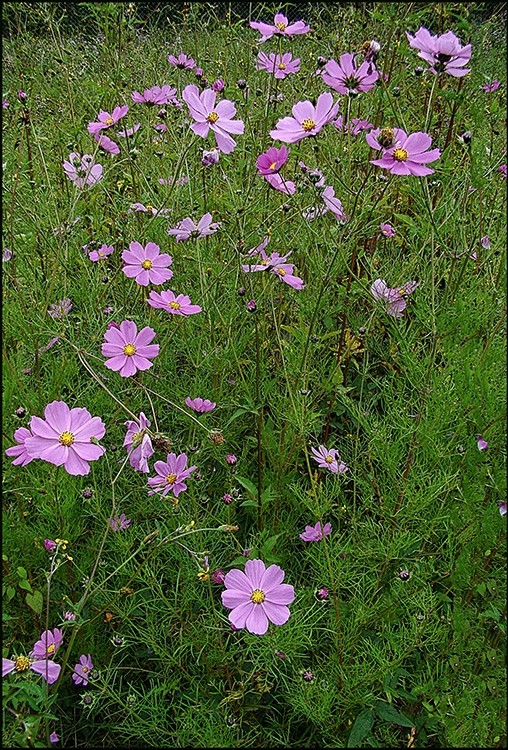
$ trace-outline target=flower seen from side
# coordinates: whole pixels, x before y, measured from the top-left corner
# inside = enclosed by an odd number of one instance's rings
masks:
[[[46,550],[50,552],[54,552],[57,548],[58,544],[57,546],[57,542],[50,539],[45,539],[44,542],[44,546]]]
[[[406,132],[399,128],[383,127],[385,128],[376,128],[367,133],[365,137],[367,142],[370,147],[376,150],[384,150],[390,148],[402,139],[407,137]]]
[[[217,148],[213,148],[209,150],[204,149],[202,153],[201,163],[203,167],[208,167],[218,163],[220,158],[220,150]]]
[[[68,159],[63,161],[63,166],[66,176],[79,188],[92,185],[99,181],[102,177],[103,169],[102,165],[96,163],[92,155],[88,154],[81,155],[76,152],[71,152]]]
[[[316,591],[316,597],[321,600],[326,600],[329,596],[329,592],[327,588],[323,586]]]
[[[130,128],[126,128],[120,131],[116,131],[116,136],[129,138],[131,137],[138,131],[141,126],[141,123],[136,123]]]
[[[209,88],[201,92],[196,85],[190,84],[183,89],[182,96],[188,107],[190,115],[194,121],[190,127],[198,136],[205,138],[209,135],[210,128],[214,132],[217,148],[224,153],[230,153],[234,150],[236,143],[230,134],[240,135],[244,133],[244,124],[242,120],[234,120],[236,113],[236,107],[230,100],[224,99],[215,104],[216,92]]]
[[[229,621],[236,630],[245,628],[251,633],[258,635],[264,635],[267,631],[270,622],[279,626],[285,624],[291,615],[288,607],[294,600],[295,596],[293,586],[283,582],[286,573],[277,565],[270,565],[267,569],[261,560],[251,559],[245,563],[245,571],[234,569],[230,570],[225,576],[224,583],[226,590],[221,593],[222,602],[225,607],[232,610],[229,614]]]
[[[375,85],[379,77],[379,73],[371,62],[364,60],[359,67],[356,67],[354,54],[349,53],[345,53],[340,56],[339,62],[332,59],[327,62],[321,74],[324,82],[335,91],[341,94],[355,95],[370,91]]]
[[[113,531],[113,532],[117,532],[125,530],[129,528],[132,522],[130,518],[129,520],[123,512],[121,515],[116,515],[110,519],[110,525]]]
[[[261,43],[275,35],[291,37],[291,36],[305,34],[310,31],[310,27],[301,20],[289,24],[287,17],[281,13],[275,13],[273,24],[259,21],[250,21],[250,27],[260,32],[261,38],[257,41]]]
[[[219,93],[223,91],[225,87],[225,83],[223,79],[219,78],[212,83],[211,87],[214,92]]]
[[[308,100],[299,102],[292,107],[292,117],[284,117],[277,122],[276,128],[270,131],[270,136],[275,140],[279,140],[288,143],[296,143],[307,137],[317,135],[326,124],[336,118],[338,111],[338,103],[334,104],[332,95],[324,91],[318,98],[315,106]]]
[[[157,209],[150,204],[145,205],[137,202],[130,204],[130,207],[127,213],[138,212],[150,213],[154,216],[166,216],[170,214],[172,209],[166,208]]]
[[[180,493],[187,490],[187,486],[184,482],[198,466],[187,467],[187,455],[183,453],[177,456],[175,453],[169,453],[165,462],[163,461],[156,461],[154,465],[156,476],[148,478],[148,485],[151,488],[147,494],[152,495],[156,493],[164,497],[171,491],[176,499]]]
[[[329,536],[332,530],[331,523],[327,522],[323,527],[319,521],[314,526],[308,525],[305,526],[305,531],[299,535],[299,538],[306,542],[310,542],[321,541],[324,536]]]
[[[300,58],[292,59],[291,53],[287,52],[281,55],[272,52],[267,54],[261,50],[258,54],[256,70],[265,70],[273,74],[276,79],[283,79],[291,74],[296,73],[300,70]]]
[[[201,312],[202,308],[198,305],[192,304],[190,298],[186,295],[180,294],[176,295],[170,290],[163,290],[160,294],[152,290],[147,301],[149,305],[157,309],[162,309],[173,315],[189,316]]]
[[[45,419],[33,415],[30,422],[30,428],[32,436],[25,439],[26,450],[30,456],[44,460],[56,466],[63,466],[70,475],[87,475],[90,470],[89,462],[98,460],[106,450],[96,443],[105,435],[105,425],[99,417],[92,417],[86,408],[79,407],[70,409],[64,401],[53,401],[45,407]]]
[[[455,77],[462,77],[469,73],[471,69],[463,67],[469,62],[471,55],[471,44],[462,46],[458,37],[450,31],[440,35],[433,35],[423,26],[413,36],[406,31],[407,38],[411,47],[418,50],[418,57],[429,63],[431,72],[438,74],[447,73]]]
[[[142,411],[139,415],[139,421],[128,420],[124,423],[127,428],[127,432],[124,439],[123,445],[127,450],[129,454],[129,464],[137,471],[145,473],[149,473],[148,459],[154,454],[154,450],[150,436],[147,431],[151,424]]]
[[[134,102],[139,103],[144,103],[151,106],[160,106],[168,104],[173,104],[179,100],[176,98],[177,89],[165,84],[162,87],[154,86],[148,89],[145,89],[143,93],[136,91],[132,92],[131,97]]]
[[[386,306],[386,312],[393,317],[402,317],[407,304],[405,298],[415,290],[418,285],[417,281],[410,281],[401,287],[393,288],[389,288],[383,279],[376,279],[371,286],[371,292],[375,300],[384,302]]]
[[[294,274],[294,265],[286,262],[291,252],[287,253],[285,256],[281,256],[276,252],[267,255],[263,248],[258,250],[262,258],[261,264],[251,265],[242,265],[243,272],[256,272],[268,270],[276,275],[279,279],[295,289],[300,290],[306,288],[303,280]],[[262,248],[263,243],[258,247]],[[251,256],[252,250],[249,254]]]
[[[189,217],[184,218],[176,227],[168,230],[168,236],[174,236],[176,241],[185,241],[189,239],[199,239],[205,236],[215,233],[222,225],[218,222],[212,222],[212,213],[207,213],[200,218],[197,224]]]
[[[391,174],[402,175],[425,176],[435,172],[425,164],[438,160],[442,152],[437,148],[429,150],[432,140],[428,134],[420,131],[407,136],[404,132],[399,130],[399,138],[394,146],[383,151],[381,158],[372,160],[371,163],[384,169],[388,169]],[[368,142],[374,130],[367,137]]]
[[[225,574],[223,570],[221,569],[217,569],[212,572],[211,577],[211,581],[214,583],[218,584],[222,584],[223,583],[225,578]]]
[[[197,66],[193,58],[189,57],[184,53],[180,53],[178,56],[172,55],[168,55],[167,61],[176,68],[183,70],[185,69],[190,70],[194,69]]]
[[[94,262],[97,262],[112,254],[114,251],[114,246],[109,246],[103,243],[99,249],[90,251],[88,254],[88,259]]]
[[[310,448],[313,454],[312,458],[317,461],[319,468],[325,468],[334,473],[344,473],[348,471],[346,464],[342,461],[338,452],[336,449],[328,449],[322,444],[318,449]]]
[[[119,372],[121,377],[129,377],[133,375],[139,370],[147,370],[154,364],[150,360],[159,355],[159,344],[151,344],[156,334],[152,327],[146,326],[138,332],[137,325],[133,321],[125,320],[120,323],[119,329],[112,327],[105,331],[101,352],[107,358],[104,364],[108,369]]]
[[[85,687],[88,683],[90,672],[93,668],[93,663],[90,654],[86,655],[81,655],[78,663],[74,667],[74,671],[72,675],[72,679],[77,686],[81,685]]]
[[[56,627],[53,631],[47,630],[42,633],[39,640],[35,643],[33,649],[28,655],[37,659],[46,659],[54,656],[58,650],[63,641],[63,632]]]
[[[101,131],[108,129],[117,124],[128,112],[128,108],[128,105],[118,106],[113,109],[112,113],[105,111],[99,111],[98,120],[88,124],[88,132],[94,136],[101,133]]]
[[[292,195],[296,192],[296,188],[295,183],[282,177],[280,174],[276,173],[277,174],[269,174],[264,176],[265,181],[273,188],[287,195]]]
[[[19,466],[25,466],[33,460],[33,457],[28,454],[25,444],[26,439],[33,437],[29,429],[25,427],[20,427],[14,431],[14,438],[18,444],[6,449],[6,455],[14,458],[11,465]]]
[[[94,134],[94,138],[97,143],[99,147],[108,153],[116,155],[120,153],[120,149],[118,145],[112,139],[105,135],[100,133]]]
[[[192,399],[190,397],[186,397],[185,404],[194,411],[201,413],[207,413],[212,411],[215,407],[216,403],[211,401],[207,399],[203,399],[199,397]]]
[[[395,230],[390,223],[384,223],[380,225],[381,234],[385,237],[390,238],[395,236],[396,234]]]
[[[493,80],[489,83],[486,83],[481,87],[484,91],[488,93],[492,93],[500,88],[500,84],[501,85],[499,80]]]
[[[498,503],[499,512],[501,516],[505,516],[507,514],[508,506],[507,502],[505,501],[498,501],[497,505]]]
[[[149,284],[160,285],[172,278],[173,272],[169,267],[172,263],[172,257],[165,253],[161,253],[158,245],[152,242],[148,242],[144,248],[139,242],[134,241],[130,243],[128,250],[124,250],[122,254],[122,259],[124,262],[123,272],[129,278],[134,278],[137,284],[141,286],[148,286]]]
[[[52,732],[49,737],[49,740],[51,744],[56,744],[61,740],[56,732]]]

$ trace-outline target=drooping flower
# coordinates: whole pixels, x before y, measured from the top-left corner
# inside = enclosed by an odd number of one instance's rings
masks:
[[[128,529],[132,522],[130,518],[129,520],[123,512],[121,515],[116,515],[110,519],[110,525],[114,533],[115,532],[122,531]]]
[[[329,536],[332,530],[331,523],[327,522],[323,527],[319,521],[314,526],[308,525],[305,526],[305,531],[299,535],[299,538],[306,542],[310,542],[321,541],[324,536]]]
[[[393,317],[402,317],[406,306],[406,297],[414,291],[418,285],[418,281],[410,281],[401,287],[395,288],[389,288],[383,279],[377,279],[371,286],[371,292],[374,298],[378,301],[383,301],[386,305],[386,312]]]
[[[129,249],[122,252],[122,259],[125,264],[123,269],[124,274],[129,278],[134,278],[137,284],[144,286],[148,286],[149,284],[160,285],[172,278],[173,272],[169,267],[172,263],[172,257],[165,253],[160,253],[160,248],[156,243],[148,242],[144,248],[139,242],[134,241],[129,244]]]
[[[236,630],[246,628],[251,634],[262,635],[266,633],[270,622],[279,626],[285,624],[290,616],[290,611],[287,605],[291,604],[295,599],[294,589],[292,585],[282,583],[286,573],[277,565],[270,565],[267,569],[260,559],[249,559],[245,565],[245,572],[238,569],[232,569],[225,576],[224,583],[226,590],[221,593],[222,602],[225,607],[232,610],[229,614],[229,620]]]
[[[426,133],[420,131],[407,136],[404,132],[399,130],[400,137],[393,147],[384,150],[380,159],[371,160],[371,163],[385,169],[389,170],[391,174],[402,175],[424,176],[434,173],[434,170],[423,165],[438,160],[442,152],[436,148],[429,151],[433,139]],[[374,131],[366,136],[367,140]]]
[[[137,212],[143,212],[150,213],[154,216],[167,216],[171,212],[171,208],[166,208],[156,209],[150,204],[145,205],[136,201],[135,203],[130,204],[130,209],[129,207],[128,213]]]
[[[100,133],[95,133],[94,138],[100,148],[101,148],[108,153],[116,155],[120,153],[120,149],[118,145],[112,139],[105,135]]]
[[[4,677],[8,674],[14,671],[19,672],[24,672],[29,669],[43,677],[50,686],[58,679],[61,670],[61,666],[51,660],[45,658],[40,660],[35,660],[25,656],[19,656],[14,660],[6,658],[2,658],[2,676]]]
[[[105,366],[114,371],[118,371],[122,377],[129,377],[133,375],[139,370],[147,370],[154,364],[150,360],[159,355],[159,344],[151,344],[156,334],[152,327],[146,326],[138,332],[136,324],[132,321],[125,320],[120,323],[119,329],[113,328],[106,330],[104,337],[105,341],[102,345],[101,352],[106,357]]]
[[[322,171],[316,168],[312,168],[305,164],[301,159],[298,164],[306,178],[314,187],[318,188],[326,186],[326,180],[324,175]]]
[[[81,685],[86,686],[88,683],[89,674],[93,667],[93,663],[90,654],[86,655],[82,654],[79,661],[74,667],[74,671],[72,675],[72,679],[76,685]]]
[[[170,64],[179,69],[187,69],[191,70],[195,68],[196,64],[193,58],[188,57],[184,53],[180,53],[177,58],[173,55],[168,55],[167,60]]]
[[[409,43],[412,48],[419,50],[418,56],[429,63],[431,71],[436,74],[447,73],[455,77],[465,76],[471,70],[464,68],[471,58],[471,44],[462,47],[459,39],[450,31],[442,35],[431,35],[426,27],[421,27],[414,36],[406,32]]]
[[[292,117],[281,118],[277,123],[275,129],[270,131],[270,136],[275,140],[279,140],[288,143],[296,143],[307,137],[316,135],[323,127],[337,116],[339,103],[334,104],[332,95],[326,91],[318,96],[316,107],[308,100],[299,102],[292,107]]]
[[[92,417],[87,409],[80,407],[70,409],[64,401],[53,401],[45,407],[45,419],[35,416],[31,416],[30,427],[32,437],[25,438],[25,444],[28,454],[34,458],[38,458],[58,466],[63,465],[66,471],[72,475],[87,475],[90,470],[89,462],[98,460],[106,450],[95,442],[99,440],[105,435],[105,425],[99,417]]]
[[[294,265],[285,262],[291,253],[291,251],[284,256],[280,256],[279,253],[275,252],[269,255],[262,249],[257,250],[262,258],[261,264],[251,265],[242,265],[243,272],[256,272],[268,270],[275,274],[282,281],[286,283],[295,289],[300,290],[304,289],[305,285],[302,279],[294,275]],[[249,254],[251,256],[252,250]]]
[[[65,298],[57,303],[53,303],[47,311],[50,316],[55,319],[61,319],[65,317],[69,313],[73,306],[70,298]]]
[[[186,397],[185,402],[188,407],[195,411],[199,413],[204,413],[211,412],[215,408],[216,404],[207,399],[203,399],[199,397],[192,399],[190,397]]]
[[[221,224],[212,222],[212,213],[207,213],[200,218],[197,224],[189,217],[184,218],[176,227],[168,230],[167,235],[174,236],[176,241],[184,241],[190,239],[198,239],[216,232],[221,226]]]
[[[336,449],[328,449],[322,444],[318,449],[310,448],[313,454],[312,458],[317,461],[319,468],[325,468],[334,473],[344,473],[348,471],[346,464],[342,461],[338,452]]]
[[[211,581],[214,583],[218,584],[222,584],[223,583],[225,578],[225,574],[222,569],[217,569],[212,572],[211,577]]]
[[[176,295],[170,290],[163,290],[160,294],[152,290],[147,301],[149,305],[157,309],[161,309],[165,310],[171,314],[186,316],[199,313],[203,310],[200,306],[192,304],[190,298],[186,295],[181,294]]]
[[[340,94],[356,95],[370,91],[375,85],[379,77],[379,73],[371,62],[364,60],[359,67],[356,67],[354,54],[349,53],[345,53],[340,56],[339,62],[332,59],[327,62],[321,75],[325,83]]]
[[[286,164],[290,153],[284,144],[279,150],[277,147],[272,147],[258,156],[256,164],[259,174],[264,176],[278,173],[282,167]]]
[[[96,163],[92,155],[88,154],[81,155],[76,152],[70,152],[68,161],[63,161],[63,167],[67,176],[78,188],[82,188],[86,185],[90,186],[99,181],[102,177],[103,169],[102,165]]]
[[[148,495],[159,494],[164,497],[171,491],[176,499],[181,492],[188,490],[185,481],[198,466],[187,467],[187,455],[183,453],[177,456],[175,453],[169,453],[165,462],[156,460],[154,467],[157,476],[148,478],[148,484],[152,489],[149,490]]]
[[[216,143],[219,150],[225,153],[230,153],[234,150],[236,143],[229,133],[244,134],[244,124],[242,120],[233,120],[236,113],[236,108],[232,101],[224,99],[215,104],[216,92],[209,88],[201,92],[196,85],[190,84],[183,89],[182,97],[188,106],[190,115],[195,122],[189,127],[198,135],[203,138],[207,137],[210,129],[214,132]]]
[[[264,176],[265,181],[273,188],[287,195],[292,195],[295,193],[296,189],[295,183],[289,180],[284,179],[280,174],[276,173],[274,174],[269,174]]]
[[[109,246],[103,243],[99,249],[93,250],[88,254],[88,258],[93,262],[97,262],[112,254],[114,251],[114,246]]]
[[[308,222],[324,215],[330,210],[339,222],[347,222],[347,216],[345,213],[341,202],[335,195],[333,187],[327,185],[320,193],[323,203],[319,205],[310,207],[302,211],[303,216]]]
[[[42,633],[39,640],[35,644],[29,656],[38,659],[46,659],[55,655],[63,641],[63,634],[61,630],[56,627],[53,631],[47,630]]]
[[[487,234],[481,238],[480,243],[481,241],[481,246],[485,249],[490,249],[491,245],[490,238]]]
[[[306,25],[301,19],[289,25],[288,18],[281,13],[277,13],[274,17],[274,22],[271,24],[259,21],[250,21],[250,27],[260,32],[261,38],[257,41],[261,43],[275,35],[290,37],[294,35],[307,34],[310,30],[310,26]]]
[[[88,132],[94,136],[98,134],[103,130],[108,129],[117,124],[128,112],[128,106],[126,105],[115,107],[112,113],[105,111],[100,111],[98,117],[98,121],[90,122],[88,125]]]
[[[385,237],[390,238],[396,235],[396,233],[394,229],[390,223],[382,223],[380,226],[381,234]]]
[[[132,420],[128,420],[124,423],[127,429],[123,445],[127,450],[129,454],[129,464],[137,471],[147,473],[150,471],[148,463],[148,459],[155,453],[152,444],[150,436],[147,431],[151,424],[142,411],[139,415],[139,422]]]
[[[287,52],[282,55],[271,52],[268,55],[261,50],[258,54],[256,69],[261,70],[266,70],[274,75],[275,79],[283,79],[288,75],[296,73],[300,70],[300,58],[292,59],[291,53]]]
[[[492,93],[498,89],[499,89],[500,85],[500,81],[496,80],[493,80],[489,83],[484,84],[481,88],[488,93]]]
[[[70,611],[65,611],[63,619],[66,621],[75,621],[76,619],[76,615],[74,612]]]
[[[25,466],[33,460],[33,457],[29,455],[26,449],[25,442],[26,438],[33,437],[29,429],[25,427],[19,427],[14,433],[14,438],[18,444],[6,449],[5,454],[10,457],[15,457],[11,464],[17,466]]]
[[[337,119],[333,123],[334,127],[341,131],[348,132],[354,136],[358,136],[361,132],[368,131],[374,128],[374,125],[367,120],[363,120],[359,118],[352,118],[348,123],[343,116],[339,115]]]
[[[488,447],[488,443],[483,437],[481,434],[477,434],[476,437],[478,450],[480,451],[484,451]]]
[[[143,93],[136,91],[132,92],[131,97],[135,103],[144,103],[151,106],[160,106],[173,103],[178,100],[176,96],[177,92],[177,89],[166,84],[165,83],[162,87],[154,86],[148,89],[145,89]]]

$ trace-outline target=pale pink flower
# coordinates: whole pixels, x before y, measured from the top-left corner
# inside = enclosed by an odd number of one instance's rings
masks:
[[[479,451],[484,451],[488,447],[488,443],[483,437],[481,434],[477,434],[479,435],[476,435],[477,445]]]
[[[125,320],[120,323],[119,329],[112,327],[105,331],[101,352],[107,358],[104,364],[107,368],[118,372],[123,377],[129,377],[133,375],[139,370],[143,371],[151,368],[153,364],[150,360],[158,356],[160,346],[156,344],[151,344],[156,334],[152,327],[146,326],[138,332],[136,324],[132,321]]]
[[[384,237],[390,238],[396,235],[396,233],[394,229],[391,224],[387,223],[384,223],[380,225],[381,233]]]
[[[327,449],[323,444],[317,449],[310,447],[313,454],[312,458],[317,461],[319,468],[325,468],[334,473],[344,473],[348,471],[346,464],[342,461],[338,452],[336,449]]]
[[[173,272],[169,267],[172,263],[172,257],[165,253],[160,253],[160,248],[156,243],[148,242],[144,248],[139,242],[134,241],[129,244],[129,249],[122,252],[122,259],[125,264],[123,268],[124,274],[129,278],[134,278],[137,284],[144,286],[148,286],[149,284],[160,285],[172,278]]]
[[[197,66],[193,58],[188,57],[184,53],[180,53],[177,58],[173,55],[168,55],[167,60],[170,64],[179,69],[187,69],[191,70]]]
[[[150,213],[154,216],[167,216],[170,214],[172,209],[166,208],[156,209],[150,204],[145,205],[136,201],[135,203],[130,204],[130,209],[129,207],[128,213],[137,212],[141,212]]]
[[[98,250],[94,250],[89,253],[88,256],[89,259],[94,262],[97,262],[112,254],[114,251],[114,247],[106,245],[107,244],[102,244]]]
[[[306,542],[310,542],[321,541],[324,536],[330,536],[332,529],[331,523],[327,522],[323,527],[320,522],[316,522],[315,526],[306,525],[304,532],[299,535],[299,538]]]
[[[195,122],[189,127],[198,135],[203,138],[207,137],[210,129],[214,132],[217,146],[223,153],[230,153],[234,150],[236,143],[229,133],[244,134],[244,124],[242,120],[233,120],[237,110],[233,102],[226,99],[219,101],[215,106],[216,92],[209,88],[201,92],[196,85],[190,84],[185,87],[182,93],[182,97],[188,106],[190,115]]]
[[[89,674],[93,667],[93,663],[90,654],[86,655],[82,654],[80,657],[79,663],[75,664],[74,671],[71,677],[76,685],[81,685],[86,686],[88,683]]]
[[[371,62],[364,60],[359,67],[356,67],[355,56],[350,53],[345,53],[340,56],[338,64],[333,58],[327,62],[321,75],[325,83],[340,94],[356,95],[356,94],[370,91],[375,85],[379,77],[379,73]]]
[[[339,115],[337,119],[333,123],[334,127],[341,131],[348,132],[354,136],[358,136],[361,132],[368,131],[374,128],[374,125],[367,120],[363,120],[358,118],[352,118],[347,124],[343,115]]]
[[[455,77],[462,77],[469,73],[470,69],[463,68],[471,59],[471,44],[462,47],[459,39],[450,31],[442,35],[431,35],[426,27],[421,27],[414,36],[406,32],[407,38],[411,47],[418,50],[418,56],[429,63],[431,71],[436,74],[447,73]]]
[[[166,462],[160,461],[156,461],[154,465],[156,476],[148,478],[148,485],[152,488],[148,493],[150,496],[156,493],[164,497],[171,491],[176,499],[182,491],[188,490],[185,481],[198,466],[187,467],[187,455],[183,453],[177,456],[174,452],[167,455]]]
[[[131,137],[138,131],[141,126],[141,123],[137,123],[130,128],[129,128],[119,131],[116,132],[116,135],[120,137]]]
[[[280,174],[276,173],[274,174],[270,174],[264,175],[265,181],[273,188],[287,195],[292,195],[295,193],[296,189],[295,183],[289,180],[284,179]]]
[[[92,185],[99,181],[102,177],[103,169],[102,165],[95,162],[92,155],[86,153],[82,156],[76,152],[69,153],[69,160],[63,162],[63,168],[68,178],[79,188]]]
[[[441,152],[438,148],[429,150],[433,139],[426,133],[421,131],[413,133],[408,136],[403,131],[399,131],[403,134],[393,147],[384,150],[380,159],[371,160],[371,163],[388,170],[393,174],[402,175],[426,176],[431,174],[435,171],[424,165],[440,158]]]
[[[279,120],[275,129],[270,131],[270,136],[275,140],[279,140],[288,143],[296,143],[307,137],[316,135],[323,127],[337,116],[339,103],[334,104],[332,94],[325,92],[318,96],[316,107],[308,100],[299,102],[292,107],[292,117],[286,117]]]
[[[168,235],[174,236],[176,241],[184,241],[190,239],[197,239],[214,233],[221,227],[221,223],[212,223],[212,213],[207,213],[195,224],[191,218],[187,217],[180,222],[176,228],[168,229]]]
[[[207,413],[212,411],[215,407],[216,403],[211,401],[207,399],[203,399],[199,397],[192,399],[190,397],[186,397],[185,401],[186,405],[194,411],[201,413]]]
[[[101,148],[108,153],[116,155],[120,153],[120,148],[112,139],[107,136],[103,134],[98,133],[93,136],[100,148]]]
[[[493,80],[489,83],[484,84],[481,88],[488,93],[492,93],[498,89],[499,89],[500,85],[500,81],[496,80]]]
[[[129,520],[123,512],[121,515],[116,515],[110,519],[110,525],[114,533],[115,532],[122,531],[128,529],[132,522],[130,518]]]
[[[56,627],[53,631],[47,630],[42,633],[39,640],[35,644],[32,651],[28,655],[37,659],[46,659],[55,655],[63,641],[63,632]]]
[[[11,464],[15,465],[25,466],[33,460],[33,457],[28,454],[25,446],[25,442],[27,438],[33,437],[29,429],[25,427],[19,427],[14,433],[14,438],[18,444],[5,450],[6,455],[10,457],[15,457]]]
[[[298,58],[293,60],[291,53],[287,52],[281,55],[272,52],[267,54],[261,50],[258,54],[256,68],[259,70],[266,70],[274,75],[275,79],[283,79],[288,75],[296,73],[300,70],[300,59]]]
[[[112,113],[105,111],[100,111],[98,117],[98,121],[88,123],[88,132],[94,136],[104,129],[107,129],[117,124],[119,120],[123,118],[128,113],[128,106],[126,105],[115,107]]]
[[[62,667],[49,659],[34,660],[28,657],[23,656],[19,656],[14,660],[6,658],[2,658],[2,676],[4,677],[8,674],[14,671],[19,672],[24,672],[29,669],[43,677],[49,685],[57,681]]]
[[[310,30],[310,26],[306,25],[302,20],[289,24],[287,17],[281,13],[276,13],[274,17],[274,22],[271,24],[259,21],[250,21],[250,27],[260,32],[261,37],[257,42],[262,43],[274,35],[290,37],[294,35],[307,34]]]
[[[393,317],[402,317],[406,306],[406,301],[405,297],[412,293],[418,285],[418,281],[413,281],[407,282],[404,286],[396,288],[389,288],[383,279],[377,279],[371,286],[371,293],[376,300],[385,302],[386,306],[386,312]]]
[[[148,463],[148,459],[155,453],[152,444],[150,436],[147,431],[151,424],[142,411],[139,415],[139,423],[133,420],[129,420],[124,423],[127,429],[123,445],[127,450],[129,454],[129,464],[137,471],[147,473],[150,471]]]
[[[142,94],[137,91],[132,92],[131,97],[135,103],[144,103],[151,106],[160,106],[172,103],[176,100],[177,89],[165,84],[162,87],[156,86],[144,90]]]
[[[199,313],[203,310],[200,306],[193,304],[188,296],[182,294],[176,295],[170,290],[163,290],[160,294],[152,290],[147,301],[149,305],[155,308],[164,310],[172,314],[186,316]]]

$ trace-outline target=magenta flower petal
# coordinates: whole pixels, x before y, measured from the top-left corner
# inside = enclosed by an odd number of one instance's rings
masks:
[[[48,659],[33,661],[30,666],[31,670],[38,674],[42,675],[48,684],[52,684],[57,681],[61,670],[61,666]]]

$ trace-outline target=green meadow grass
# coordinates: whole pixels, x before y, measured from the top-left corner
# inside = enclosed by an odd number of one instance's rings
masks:
[[[261,50],[290,52],[301,59],[301,72],[277,83],[255,68],[258,34],[244,21],[220,17],[213,4],[190,3],[182,23],[143,24],[127,3],[81,3],[82,24],[70,30],[54,4],[4,3],[3,85],[3,246],[14,254],[3,265],[3,448],[15,445],[13,433],[55,400],[86,409],[105,423],[104,455],[83,478],[37,459],[22,469],[3,454],[3,657],[26,655],[45,629],[63,628],[65,640],[55,660],[63,666],[61,679],[51,687],[31,671],[4,677],[3,744],[7,747],[46,747],[53,731],[65,747],[498,747],[505,746],[506,525],[497,503],[506,500],[506,183],[498,169],[506,160],[506,45],[499,11],[487,19],[484,4],[314,4],[309,35],[264,42]],[[343,116],[360,117],[380,127],[402,127],[409,133],[426,129],[442,153],[430,177],[397,177],[368,163],[374,156],[363,136],[348,136],[329,124],[315,137],[292,146],[283,174],[297,184],[293,197],[273,190],[256,172],[256,157],[274,144],[268,133],[296,102],[329,90],[316,72],[319,54],[328,59],[358,49],[367,38],[381,43],[378,67],[391,75],[387,82],[353,99],[333,94]],[[216,144],[191,134],[187,108],[166,107],[167,117],[132,101],[130,92],[169,82],[181,90],[196,77],[168,65],[167,54],[192,55],[210,83],[221,76],[246,128],[234,151],[209,168],[201,167],[202,150]],[[211,571],[242,567],[248,556],[281,566],[296,593],[288,622],[263,636],[232,630]],[[201,314],[182,319],[146,305],[148,292],[123,275],[121,253],[132,241],[156,243],[173,258],[170,288],[203,307]],[[141,122],[140,130],[114,155],[95,153],[105,172],[98,184],[78,191],[61,167],[70,152],[96,153],[87,124],[121,103],[130,107],[117,129]],[[108,322],[127,319],[155,329],[161,349],[150,370],[126,379],[105,368],[101,348]],[[468,77],[414,75],[421,61],[405,37],[424,24],[435,34],[451,30],[474,48]],[[176,504],[146,492],[154,460],[164,460],[170,449],[198,467]],[[245,254],[269,234],[268,252],[288,253],[306,287],[297,292],[270,274],[244,274]],[[143,411],[151,421],[156,449],[148,476],[126,464],[124,422]],[[341,225],[331,213],[307,222],[301,213],[320,199],[297,165],[300,160],[322,170],[349,218]],[[402,318],[393,318],[373,299],[369,286],[379,277],[393,287],[418,280]],[[209,210],[222,227],[212,237],[176,243],[166,232],[188,215],[197,220]],[[350,471],[339,476],[316,468],[310,449],[323,444],[337,449]],[[95,669],[86,688],[75,686],[70,675],[81,654],[91,654]],[[322,542],[304,543],[298,535],[319,521],[332,523],[332,534]],[[115,253],[95,264],[81,250],[92,242],[114,245]],[[217,409],[192,419],[185,396],[210,398]],[[169,218],[128,211],[132,202],[172,209]],[[49,306],[69,297],[74,307],[62,320],[48,316]],[[131,528],[113,533],[108,519],[124,512]],[[55,557],[43,547],[47,538],[68,540]],[[266,6],[257,18],[269,21],[288,6]],[[381,237],[379,226],[387,221],[397,230],[394,238]],[[494,78],[502,84],[493,94],[480,88]],[[489,441],[486,451],[477,450],[477,433]],[[330,594],[324,601],[315,592],[324,585]],[[62,618],[68,609],[77,613],[74,623]],[[151,127],[163,120],[165,134]]]

